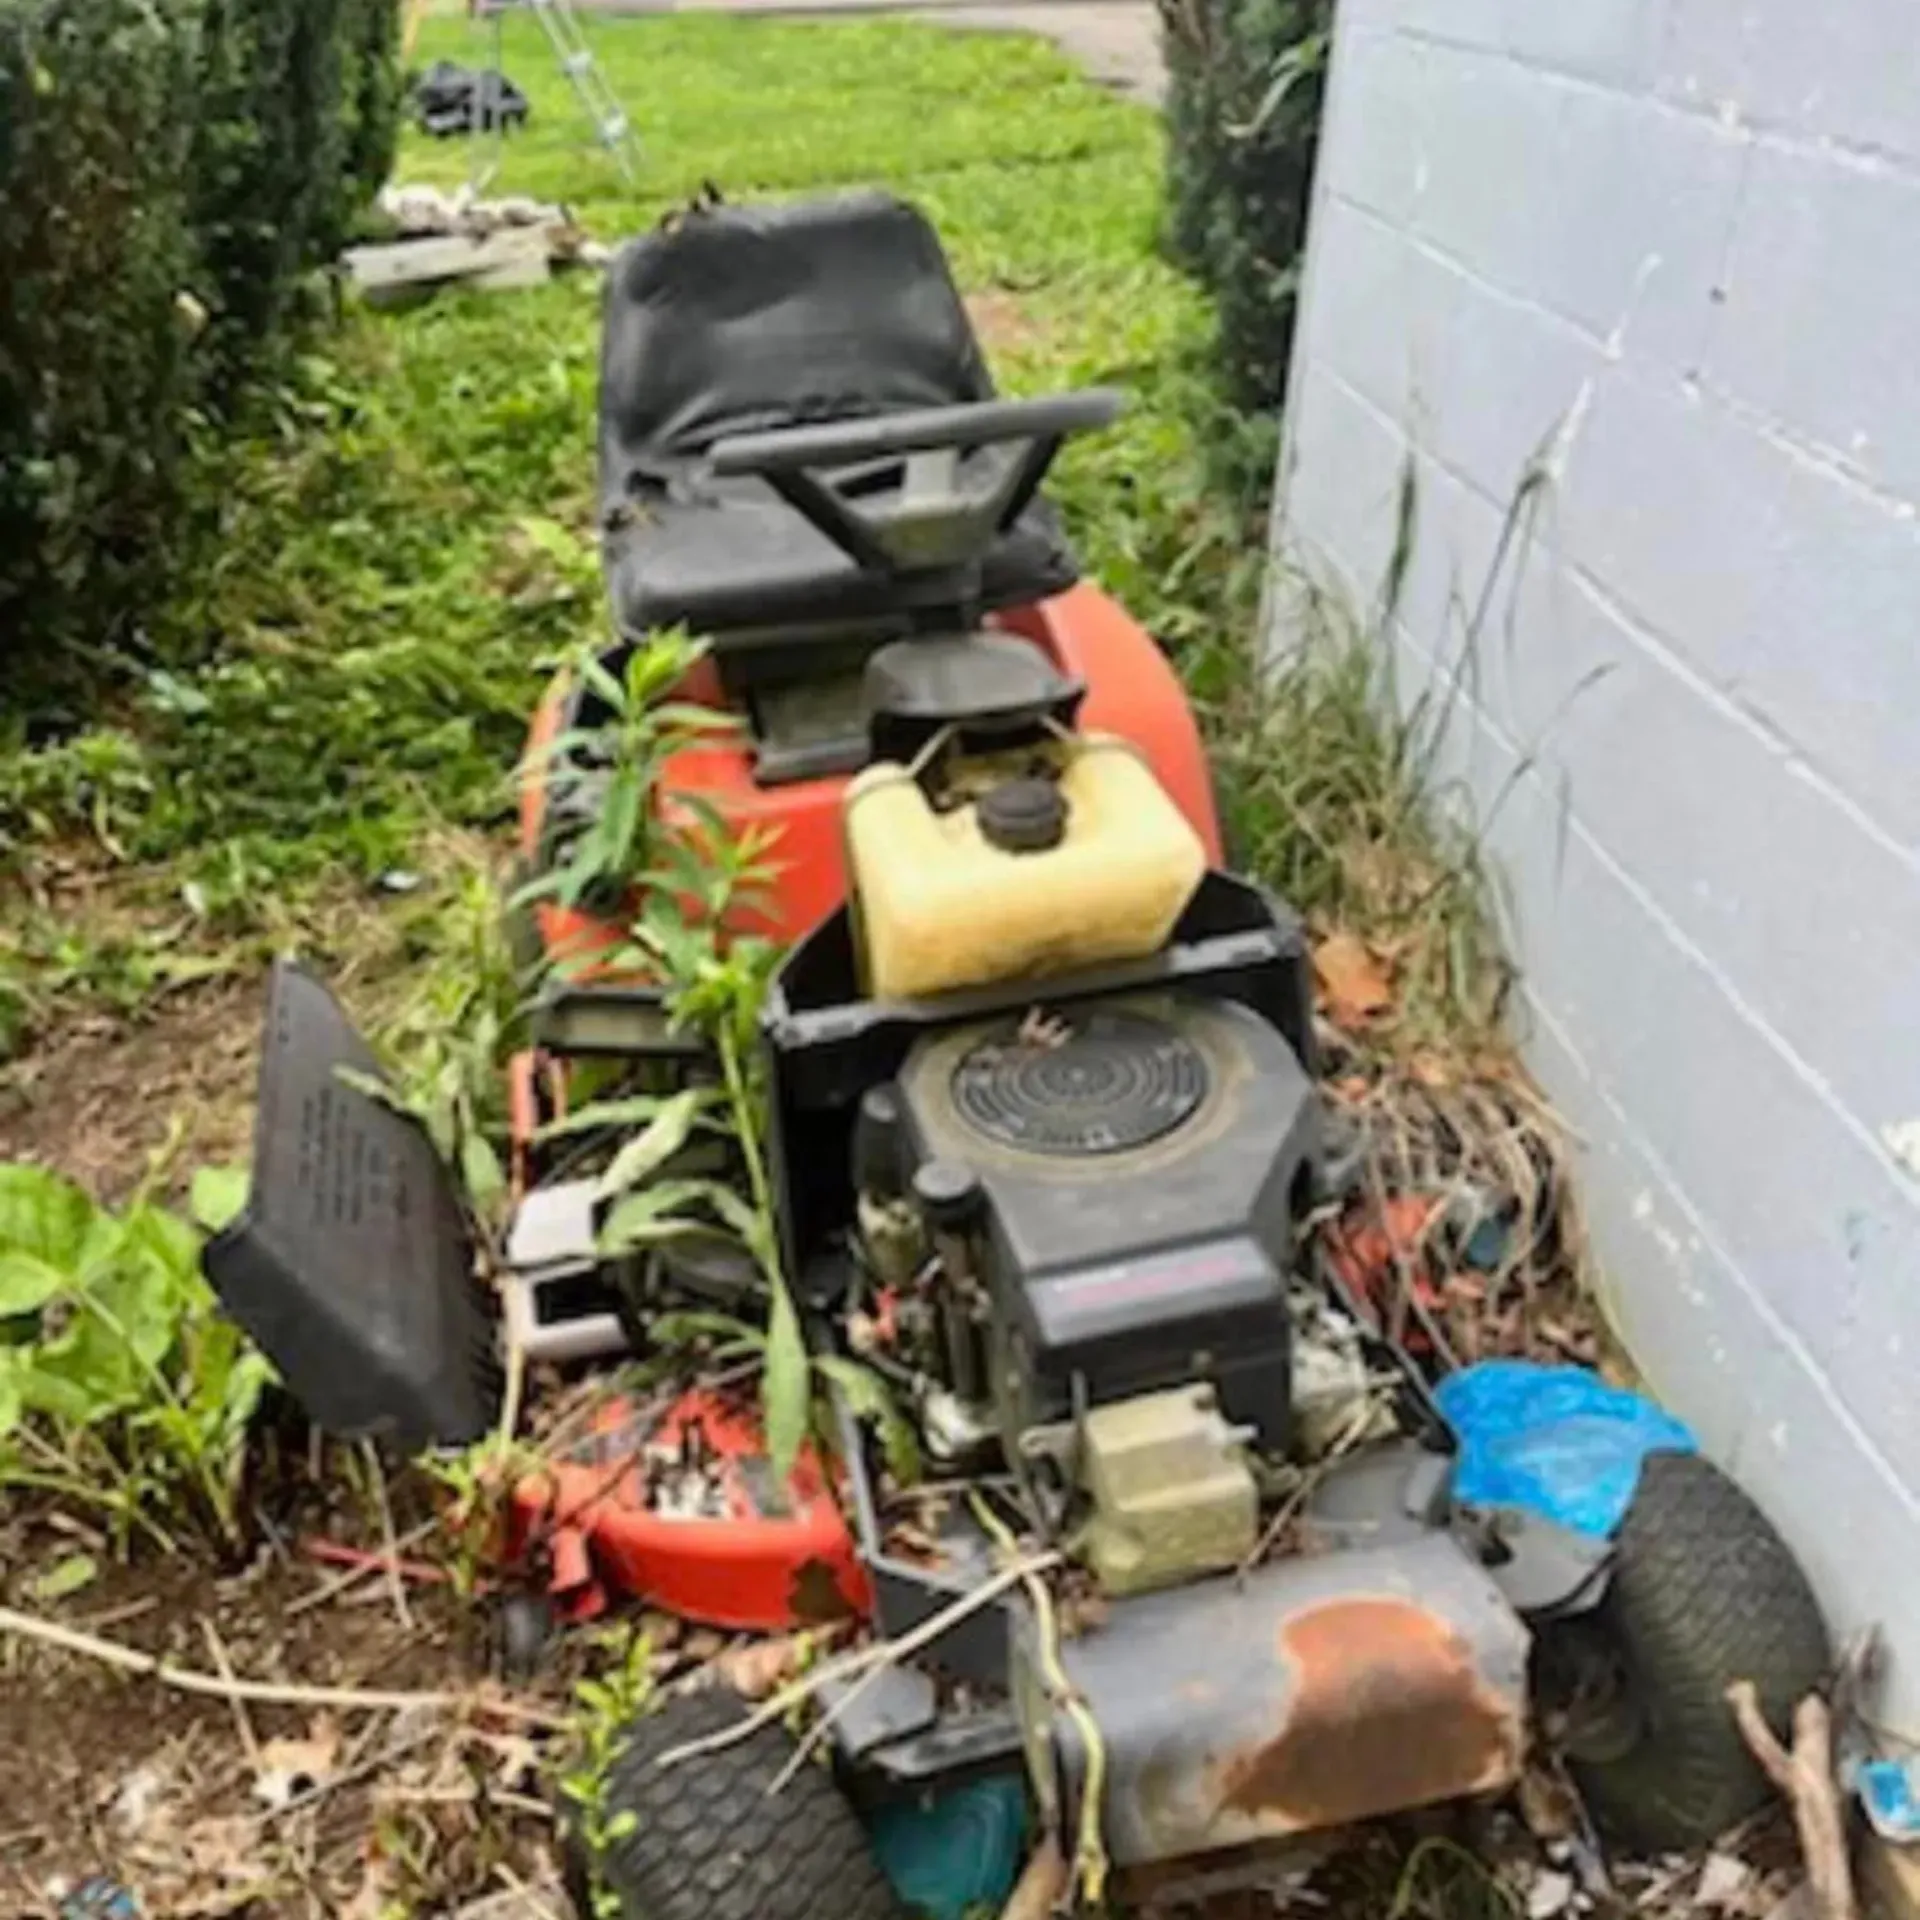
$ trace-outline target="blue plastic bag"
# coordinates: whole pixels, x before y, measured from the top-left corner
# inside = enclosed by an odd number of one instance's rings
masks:
[[[1643,1460],[1652,1452],[1697,1452],[1697,1443],[1689,1428],[1638,1394],[1610,1386],[1585,1368],[1495,1359],[1462,1369],[1441,1381],[1434,1397],[1460,1442],[1453,1497],[1469,1506],[1519,1508],[1589,1536],[1608,1537],[1617,1529],[1635,1492]]]
[[[1854,1770],[1853,1781],[1873,1830],[1885,1839],[1905,1846],[1920,1843],[1920,1759],[1912,1758],[1901,1760],[1865,1760]]]

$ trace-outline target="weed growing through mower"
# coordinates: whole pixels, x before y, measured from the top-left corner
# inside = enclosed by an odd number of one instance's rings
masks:
[[[551,897],[563,906],[612,905],[673,852],[673,836],[664,833],[651,805],[663,766],[671,756],[705,736],[736,732],[739,722],[729,714],[670,697],[704,656],[682,631],[667,631],[630,650],[619,674],[603,663],[597,643],[579,650],[570,669],[600,710],[597,724],[571,727],[533,751],[523,775],[548,787],[553,805],[583,820],[558,862],[519,890],[511,905],[521,908]],[[698,823],[717,832],[717,816],[688,801]],[[714,848],[715,863],[727,858],[726,848]],[[695,868],[690,877],[703,883],[705,868]]]
[[[668,755],[693,740],[738,724],[728,716],[673,697],[705,658],[699,645],[672,633],[633,650],[618,677],[588,648],[574,667],[603,710],[599,723],[561,735],[530,772],[543,780],[563,765],[571,781],[591,783],[592,818],[548,874],[525,886],[515,904],[526,908],[551,895],[568,905],[587,900],[628,912],[615,945],[554,956],[560,975],[639,979],[660,988],[672,1027],[704,1038],[714,1053],[718,1083],[591,1104],[569,1117],[570,1127],[641,1128],[621,1146],[601,1178],[601,1198],[611,1203],[601,1237],[608,1253],[628,1253],[692,1235],[729,1235],[748,1253],[768,1295],[761,1388],[769,1458],[777,1476],[790,1472],[810,1427],[811,1368],[779,1247],[766,1155],[767,1113],[758,1021],[779,950],[733,925],[771,874],[768,841],[733,834],[714,809],[689,796],[675,795],[673,830],[663,831],[657,779]],[[697,1127],[721,1136],[741,1182],[671,1175],[671,1166]]]
[[[434,953],[410,995],[382,1022],[381,1046],[394,1071],[387,1081],[344,1073],[360,1090],[419,1121],[456,1179],[471,1220],[485,1244],[491,1245],[509,1188],[500,1148],[506,1132],[505,1062],[521,1041],[526,1027],[523,988],[503,922],[501,903],[482,851],[477,853],[475,869],[456,880],[451,899],[438,910]]]

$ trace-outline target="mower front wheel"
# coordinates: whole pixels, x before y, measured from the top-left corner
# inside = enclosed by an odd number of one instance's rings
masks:
[[[1763,1805],[1770,1789],[1739,1732],[1725,1695],[1734,1681],[1751,1681],[1769,1725],[1784,1734],[1796,1703],[1821,1683],[1829,1665],[1829,1640],[1817,1602],[1791,1551],[1755,1504],[1709,1461],[1691,1454],[1650,1455],[1617,1536],[1610,1586],[1595,1612],[1544,1628],[1538,1654],[1546,1706],[1563,1714],[1566,1754],[1599,1828],[1617,1843],[1651,1852],[1702,1847]]]
[[[769,1725],[724,1748],[663,1769],[659,1759],[672,1749],[736,1726],[746,1709],[731,1692],[709,1691],[672,1697],[634,1722],[606,1781],[601,1821],[618,1834],[593,1861],[577,1833],[567,1835],[568,1885],[584,1916],[618,1915],[621,1920],[904,1920],[905,1911],[879,1867],[852,1807],[824,1766],[804,1763],[778,1792],[770,1791],[793,1756],[794,1742],[779,1725]]]

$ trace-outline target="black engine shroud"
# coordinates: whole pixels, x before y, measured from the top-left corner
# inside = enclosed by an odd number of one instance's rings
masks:
[[[848,1278],[847,1224],[855,1214],[853,1139],[861,1096],[890,1082],[897,1088],[908,1161],[952,1161],[972,1173],[986,1205],[972,1235],[994,1312],[989,1358],[1004,1420],[1046,1421],[1070,1410],[1077,1391],[1102,1400],[1205,1377],[1217,1382],[1230,1415],[1259,1429],[1264,1445],[1285,1443],[1289,1354],[1284,1285],[1318,1162],[1310,964],[1299,920],[1252,883],[1215,871],[1204,878],[1164,950],[1143,959],[1032,983],[957,992],[926,1001],[877,1002],[862,995],[848,910],[834,914],[794,949],[775,980],[765,1024],[773,1060],[773,1163],[785,1260],[810,1300],[839,1298]]]
[[[991,1305],[990,1368],[1008,1438],[1074,1409],[1194,1380],[1212,1380],[1228,1417],[1256,1429],[1264,1448],[1284,1448],[1290,1375],[1286,1281],[1315,1145],[1317,1105],[1306,1073],[1283,1035],[1246,1006],[1189,995],[1148,992],[962,1025],[918,1040],[897,1078],[912,1161],[961,1164],[978,1180],[983,1205],[974,1238]]]

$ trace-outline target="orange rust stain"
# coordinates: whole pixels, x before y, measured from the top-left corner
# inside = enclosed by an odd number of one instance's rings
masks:
[[[1227,1759],[1222,1769],[1223,1809],[1255,1820],[1269,1832],[1331,1826],[1463,1795],[1506,1782],[1517,1768],[1522,1739],[1521,1706],[1483,1685],[1468,1647],[1446,1622],[1408,1601],[1372,1597],[1330,1601],[1292,1616],[1281,1626],[1278,1651],[1292,1670],[1293,1690],[1283,1723],[1268,1742]]]

